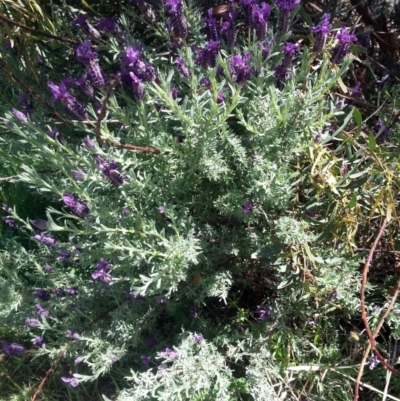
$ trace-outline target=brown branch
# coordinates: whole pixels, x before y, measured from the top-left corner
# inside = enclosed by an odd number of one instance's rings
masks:
[[[95,134],[97,141],[100,145],[105,144],[111,147],[151,153],[155,154],[159,154],[160,152],[159,150],[152,148],[133,145],[127,144],[122,144],[118,142],[113,142],[106,140],[101,137],[101,124],[106,115],[107,109],[107,104],[113,90],[114,90],[118,83],[117,79],[113,79],[108,86],[106,94],[103,100],[101,109],[96,122],[95,127]]]
[[[30,32],[33,33],[49,38],[58,40],[63,42],[68,43],[75,45],[79,44],[77,41],[65,38],[64,38],[54,35],[41,31],[31,28],[19,22],[12,20],[8,18],[2,14],[0,14],[0,19],[12,25],[14,25],[20,28]]]
[[[64,123],[67,122],[55,109],[51,106],[39,95],[32,89],[28,86],[19,80],[13,73],[8,71],[4,68],[0,66],[0,70],[7,74],[11,79],[12,80],[18,83],[24,90],[28,92],[35,97],[43,104],[51,110],[57,117],[59,119]]]
[[[372,260],[373,254],[383,234],[388,222],[385,217],[378,234],[370,250],[364,266],[362,278],[360,300],[361,298],[361,315],[369,341],[369,349],[367,348],[363,358],[357,378],[354,395],[354,401],[358,401],[358,395],[360,382],[367,353],[372,346],[374,353],[382,364],[384,368],[390,371],[396,376],[400,377],[400,372],[389,365],[377,349],[375,339],[379,332],[385,320],[391,311],[393,307],[400,290],[400,279],[399,281],[396,290],[388,307],[385,313],[380,320],[373,334],[371,332],[367,316],[365,304],[365,290],[370,262]]]

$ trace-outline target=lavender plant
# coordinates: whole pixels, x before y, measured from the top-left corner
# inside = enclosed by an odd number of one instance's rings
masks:
[[[39,91],[43,102],[24,98],[23,112],[11,107],[4,117],[0,142],[4,150],[18,146],[17,181],[47,200],[42,214],[25,215],[10,201],[3,206],[3,218],[8,236],[0,244],[0,322],[10,333],[1,342],[6,358],[58,365],[51,375],[64,392],[70,391],[75,398],[105,377],[117,384],[112,393],[101,393],[121,400],[184,399],[230,400],[235,399],[271,400],[278,396],[275,383],[287,380],[292,399],[324,393],[323,379],[318,378],[305,390],[309,377],[301,376],[292,384],[287,379],[291,367],[319,364],[332,374],[340,348],[339,338],[316,344],[322,355],[303,351],[316,338],[321,337],[335,311],[341,309],[346,319],[358,309],[357,298],[347,287],[358,288],[358,257],[348,255],[348,248],[333,248],[333,241],[346,237],[350,244],[355,234],[328,220],[327,209],[343,207],[352,198],[354,181],[364,170],[366,159],[352,158],[348,172],[342,170],[349,152],[340,145],[333,151],[327,145],[337,140],[354,115],[336,107],[328,94],[350,67],[350,44],[356,38],[342,27],[332,58],[324,47],[331,46],[329,15],[312,31],[316,36],[313,49],[288,39],[292,11],[299,5],[298,1],[277,1],[274,7],[279,13],[278,27],[271,28],[269,4],[241,0],[246,24],[257,33],[251,41],[241,36],[240,15],[233,2],[219,24],[209,9],[206,17],[180,0],[167,0],[165,14],[138,0],[120,17],[89,23],[89,15],[77,14],[71,24],[78,32],[79,45],[70,47],[70,69],[62,72],[52,69],[51,54],[46,55]],[[142,12],[156,40],[141,42],[129,21]],[[361,199],[370,199],[367,185],[354,188]],[[166,30],[155,23],[155,12],[169,24]],[[248,304],[238,294],[245,292],[253,294]],[[318,67],[312,65],[311,50],[319,57]],[[331,228],[332,238],[322,241]],[[329,127],[341,123],[333,133]],[[5,60],[15,56],[4,52]],[[287,330],[292,324],[301,330]],[[339,363],[350,364],[346,356]]]

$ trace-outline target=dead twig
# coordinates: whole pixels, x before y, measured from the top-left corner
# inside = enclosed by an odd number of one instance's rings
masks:
[[[151,153],[155,154],[159,154],[160,152],[159,150],[152,148],[133,145],[127,144],[122,144],[118,142],[112,142],[108,140],[103,139],[101,135],[101,124],[106,116],[107,104],[112,92],[119,82],[115,79],[110,81],[107,91],[102,103],[102,106],[95,125],[95,134],[97,141],[100,145],[105,144],[111,147]]]
[[[396,290],[388,307],[378,324],[373,334],[371,332],[367,317],[365,303],[365,291],[370,263],[374,252],[383,234],[388,222],[386,218],[385,218],[370,250],[364,266],[360,293],[361,307],[361,315],[366,331],[369,340],[369,344],[364,354],[357,378],[354,393],[354,401],[358,400],[359,387],[367,355],[372,347],[376,356],[382,364],[384,368],[390,371],[396,376],[400,377],[400,371],[399,371],[388,364],[384,358],[377,349],[375,339],[379,332],[385,320],[391,311],[397,298],[400,288],[400,279],[398,283]]]
[[[0,19],[10,24],[18,27],[22,29],[38,35],[53,39],[67,43],[74,44],[72,45],[77,45],[80,43],[76,41],[71,39],[64,38],[54,35],[38,30],[29,27],[19,22],[12,20],[8,18],[2,14],[0,14]]]

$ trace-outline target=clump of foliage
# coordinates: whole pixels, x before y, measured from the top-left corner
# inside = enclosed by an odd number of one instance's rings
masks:
[[[100,20],[87,14],[65,15],[75,32],[75,45],[53,39],[39,48],[35,68],[38,80],[4,115],[1,126],[0,153],[6,171],[16,175],[3,194],[3,237],[0,243],[0,331],[10,395],[17,387],[18,395],[50,399],[69,394],[70,399],[170,400],[197,400],[352,399],[349,378],[355,376],[362,348],[347,337],[357,324],[354,317],[359,315],[360,270],[370,238],[382,213],[390,221],[397,211],[392,188],[397,188],[395,151],[387,141],[388,131],[365,132],[360,111],[330,93],[343,83],[352,61],[350,51],[357,38],[345,26],[332,33],[329,14],[308,29],[308,42],[296,43],[289,27],[300,9],[298,0],[279,0],[273,5],[242,0],[237,8],[232,1],[223,15],[217,18],[209,11],[205,16],[191,4],[176,0],[168,0],[165,15],[142,0],[137,0],[120,15]],[[3,43],[1,71],[22,79],[21,62],[11,43]],[[10,189],[19,184],[35,203],[27,205]],[[18,365],[22,376],[14,379],[7,372]],[[375,292],[382,307],[389,298],[382,292]],[[394,314],[388,324],[395,330],[399,319]],[[373,378],[381,380],[379,371]]]

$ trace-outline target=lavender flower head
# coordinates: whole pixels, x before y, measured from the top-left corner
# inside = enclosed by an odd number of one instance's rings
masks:
[[[61,377],[61,380],[66,383],[69,384],[70,387],[74,388],[78,386],[79,384],[79,380],[73,377],[71,378],[65,377]]]
[[[247,26],[247,27],[252,28],[254,27],[254,21],[253,8],[256,4],[256,0],[240,0],[238,4],[242,5],[245,18],[245,22]]]
[[[73,332],[70,330],[66,330],[66,332],[71,339],[76,340],[78,340],[82,337],[78,334],[80,333]]]
[[[26,123],[27,121],[27,116],[22,112],[14,108],[12,108],[12,113],[17,120],[18,121],[21,123]]]
[[[245,206],[243,206],[243,212],[246,216],[247,215],[251,212],[252,208],[252,203],[250,200],[246,202]]]
[[[236,39],[236,29],[235,24],[234,22],[237,16],[236,12],[230,11],[232,12],[225,13],[224,16],[224,21],[221,27],[221,33],[229,49],[230,49],[232,52],[235,45]]]
[[[340,31],[336,36],[339,42],[337,46],[335,47],[333,51],[331,60],[332,64],[340,64],[349,51],[351,42],[357,41],[357,37],[349,32],[346,27],[342,27]]]
[[[260,320],[262,320],[262,321],[266,320],[273,310],[272,307],[260,306],[262,307],[257,308],[256,311],[259,315]]]
[[[165,351],[161,352],[158,353],[159,356],[165,358],[171,359],[174,360],[178,360],[179,358],[179,353],[175,351],[171,350],[168,348],[166,348]]]
[[[71,22],[71,26],[79,26],[83,31],[91,36],[96,40],[101,38],[100,34],[91,24],[86,21],[90,17],[86,14],[78,14],[76,18]]]
[[[142,0],[133,0],[138,6],[138,7],[147,21],[151,23],[154,23],[156,20],[156,16],[153,9],[146,1]]]
[[[15,230],[17,230],[19,228],[17,224],[13,218],[7,217],[2,217],[2,220],[11,228]]]
[[[368,359],[369,367],[369,369],[372,370],[376,368],[379,364],[380,362],[376,355],[373,356]]]
[[[76,51],[77,60],[85,65],[89,77],[95,87],[100,88],[104,87],[106,85],[106,81],[102,70],[97,60],[98,56],[97,52],[91,52],[91,44],[89,40],[85,40],[82,45],[77,46]]]
[[[263,2],[260,6],[255,5],[252,7],[253,17],[253,26],[256,31],[258,41],[265,41],[267,34],[267,19],[270,15],[271,9],[269,5]]]
[[[39,327],[40,323],[39,320],[38,320],[34,318],[27,318],[25,321],[25,322],[28,326],[32,328],[35,328]]]
[[[24,347],[21,344],[15,343],[8,344],[8,343],[4,341],[0,341],[1,345],[2,343],[3,350],[6,354],[11,356],[22,357],[25,351]]]
[[[30,220],[30,223],[37,228],[41,230],[46,230],[48,228],[48,224],[47,221],[40,219],[36,219],[34,220]]]
[[[36,304],[36,308],[37,314],[41,315],[42,316],[47,319],[49,316],[49,311],[44,308],[39,304]]]
[[[101,259],[97,265],[95,270],[91,275],[92,279],[102,281],[108,283],[112,281],[112,277],[109,273],[109,271],[112,267],[112,265],[104,259]]]
[[[124,178],[121,173],[117,170],[118,166],[116,162],[114,160],[110,163],[106,164],[106,163],[100,156],[96,155],[95,154],[96,163],[97,161],[97,166],[101,171],[102,173],[113,185],[118,186],[122,185],[124,182]]]
[[[43,301],[49,301],[51,296],[48,292],[42,289],[38,289],[37,291],[36,289],[36,296]]]
[[[39,233],[41,234],[36,234],[33,238],[39,241],[45,245],[51,247],[57,246],[58,242],[51,234]]]
[[[41,347],[48,342],[47,338],[43,336],[36,336],[32,343],[37,346]]]
[[[48,86],[49,86],[53,94],[52,103],[59,99],[61,102],[65,110],[72,116],[79,120],[83,120],[87,119],[87,115],[86,108],[72,95],[68,93],[65,83],[61,82],[59,86],[51,82],[48,82]]]
[[[83,142],[86,147],[91,150],[92,149],[94,148],[94,142],[88,137],[90,136],[85,136],[87,137],[83,138]]]
[[[323,50],[325,46],[328,35],[332,26],[329,24],[331,15],[327,13],[323,15],[323,20],[318,25],[311,28],[311,32],[315,34],[317,34],[316,35],[313,48],[313,52],[316,53],[321,53]]]
[[[203,340],[204,342],[204,336],[203,338],[202,334],[196,334],[196,332],[193,336],[193,340],[198,343],[202,342]]]
[[[216,21],[213,16],[213,10],[211,7],[207,12],[207,16],[202,20],[205,22],[206,28],[206,33],[208,41],[212,40],[217,41],[218,41],[218,34]]]
[[[378,133],[379,135],[377,139],[379,143],[381,143],[385,142],[388,136],[392,131],[393,130],[383,125],[383,123],[380,117],[379,117],[377,121],[376,126],[378,130]]]
[[[278,30],[282,33],[286,33],[288,30],[290,22],[291,14],[292,11],[300,4],[300,0],[276,0],[275,2],[278,7],[280,10],[278,24]]]
[[[183,58],[179,57],[176,58],[177,67],[178,71],[181,75],[182,76],[186,78],[190,78],[191,75],[189,70],[184,61]]]
[[[129,74],[132,71],[141,81],[153,81],[157,79],[157,77],[154,68],[150,64],[143,60],[141,52],[141,46],[139,45],[133,46],[135,47],[129,46],[126,47],[124,52],[121,57],[121,64],[123,68],[121,75],[121,80],[125,86],[130,87],[131,85],[131,78]]]
[[[70,208],[72,213],[76,216],[83,219],[87,217],[89,215],[90,211],[90,210],[85,202],[79,200],[75,200],[74,196],[71,194],[65,193],[62,198],[64,203]]]
[[[185,39],[188,33],[187,23],[183,14],[182,4],[182,0],[166,0],[168,8],[168,13],[175,36],[182,39]]]
[[[86,176],[82,171],[76,170],[71,170],[71,173],[73,177],[76,181],[84,181]]]
[[[239,55],[237,56],[233,56],[230,61],[230,70],[232,81],[240,85],[248,81],[251,77],[251,69],[247,64],[251,56],[251,51],[244,56]]]
[[[204,68],[207,69],[208,67],[213,68],[216,66],[217,62],[217,57],[219,49],[219,43],[220,42],[211,40],[205,46],[203,50],[199,51],[199,52],[196,58],[196,63],[200,65]]]

